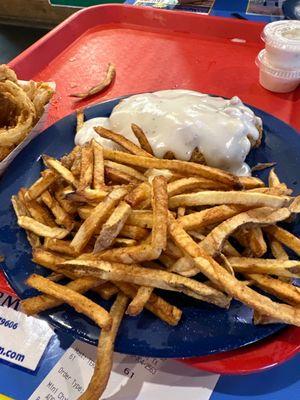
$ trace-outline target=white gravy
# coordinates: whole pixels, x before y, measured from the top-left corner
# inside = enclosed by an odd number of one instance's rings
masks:
[[[189,160],[195,147],[201,151],[208,165],[225,169],[237,175],[250,175],[250,168],[244,161],[251,148],[249,137],[255,141],[260,137],[257,127],[261,127],[262,123],[260,119],[254,115],[253,111],[244,105],[239,98],[225,99],[187,90],[167,90],[158,92],[135,95],[121,101],[113,110],[109,118],[97,118],[87,121],[76,135],[74,143],[82,145],[94,138],[104,146],[117,148],[111,141],[102,138],[94,132],[93,126],[102,126],[121,134],[138,144],[136,139],[131,130],[131,122],[141,127],[146,134],[156,156],[162,158],[166,151],[172,151],[178,159]]]

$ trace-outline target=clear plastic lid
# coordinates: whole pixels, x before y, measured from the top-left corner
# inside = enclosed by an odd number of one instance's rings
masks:
[[[300,21],[294,20],[284,20],[270,23],[266,25],[262,33],[262,39],[268,44],[274,47],[280,48],[285,50],[294,51],[300,51]]]
[[[267,52],[264,48],[263,50],[261,50],[256,59],[256,65],[275,77],[285,79],[299,79],[300,81],[300,70],[298,69],[286,69],[275,67],[272,66],[268,61],[266,56]]]

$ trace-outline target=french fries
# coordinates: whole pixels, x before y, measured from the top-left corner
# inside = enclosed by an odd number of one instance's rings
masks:
[[[70,94],[70,97],[75,97],[79,99],[80,100],[82,100],[100,93],[108,87],[110,86],[113,81],[116,74],[116,70],[114,64],[110,63],[109,63],[104,77],[100,84],[94,86],[85,92],[77,93]]]
[[[282,208],[278,210],[273,208],[266,207],[263,207],[247,211],[243,213],[237,215],[225,221],[219,225],[209,233],[205,239],[201,242],[200,247],[208,254],[214,256],[218,254],[222,250],[225,240],[238,228],[245,225],[250,226],[255,224],[259,226],[264,225],[269,225],[284,220],[290,216],[290,211],[286,208]]]
[[[54,297],[63,302],[65,302],[71,306],[77,311],[86,315],[90,318],[100,327],[104,330],[110,329],[112,322],[111,318],[108,312],[104,309],[84,296],[77,292],[71,289],[53,282],[41,276],[33,274],[27,280],[27,284],[32,287],[46,294]]]
[[[169,205],[171,209],[181,206],[187,206],[191,207],[200,206],[206,206],[224,204],[233,204],[245,206],[250,208],[254,206],[257,207],[267,207],[280,208],[289,205],[290,200],[289,197],[275,196],[261,193],[249,192],[240,192],[230,191],[226,192],[218,191],[202,191],[202,192],[178,195],[173,197],[169,200]]]
[[[107,196],[104,201],[97,206],[95,208],[91,214],[84,222],[80,227],[73,239],[70,245],[76,252],[80,252],[86,245],[93,234],[101,225],[106,220],[110,213],[118,202],[127,194],[127,190],[120,188],[121,189],[116,189]]]
[[[233,257],[229,257],[228,260],[235,271],[246,273],[254,273],[275,275],[279,276],[283,276],[293,278],[300,278],[300,262],[292,260],[281,260],[265,259],[253,258]]]
[[[141,148],[149,154],[152,155],[154,155],[153,150],[147,138],[147,137],[143,131],[139,126],[135,124],[131,124],[131,128],[135,136],[138,140]]]
[[[233,297],[254,309],[254,323],[269,323],[277,321],[300,326],[300,289],[293,284],[293,278],[300,278],[300,263],[296,260],[289,260],[285,246],[300,256],[300,239],[276,224],[300,212],[300,199],[291,197],[291,191],[271,170],[268,187],[256,177],[236,177],[225,171],[191,162],[156,158],[145,135],[138,127],[132,125],[141,147],[118,135],[103,128],[97,128],[101,135],[114,141],[130,153],[103,148],[95,140],[84,146],[77,146],[60,160],[44,155],[44,162],[47,168],[36,182],[11,198],[19,225],[25,229],[32,248],[33,261],[53,272],[49,279],[34,275],[28,278],[28,284],[43,293],[22,303],[24,311],[30,315],[67,303],[92,319],[102,328],[98,349],[97,364],[91,383],[81,399],[98,399],[104,389],[110,373],[113,345],[123,314],[128,318],[148,310],[167,324],[174,326],[180,323],[182,311],[156,294],[156,290],[175,291],[193,298],[195,302],[203,301],[227,309]],[[109,313],[83,295],[89,291],[95,292],[105,300],[118,296]],[[64,276],[70,280],[66,285],[59,284]],[[263,258],[269,249],[274,258]],[[78,114],[78,128],[82,121],[82,115]],[[281,301],[270,300],[268,294]],[[207,280],[203,283],[203,274]]]
[[[228,298],[222,293],[206,285],[194,280],[181,276],[161,270],[154,270],[145,268],[132,264],[128,265],[117,263],[111,263],[104,261],[98,261],[80,259],[65,261],[62,265],[63,269],[72,270],[81,276],[93,276],[98,279],[117,281],[132,283],[143,286],[144,285],[168,290],[181,292],[191,297],[217,305],[226,309],[229,305]]]
[[[121,135],[102,127],[97,127],[93,129],[101,136],[107,139],[109,139],[113,141],[124,148],[126,150],[135,155],[145,157],[152,157],[152,155],[148,153]]]
[[[112,325],[110,330],[102,330],[99,339],[97,351],[97,357],[94,372],[88,387],[84,393],[80,396],[79,400],[98,400],[101,396],[105,389],[112,369],[114,346],[115,339],[125,311],[128,301],[127,296],[122,293],[119,293],[109,313],[112,320]]]
[[[124,226],[126,221],[128,218],[131,211],[131,207],[126,202],[122,201],[116,208],[103,226],[97,239],[94,248],[94,253],[99,252],[107,248],[112,244],[113,240],[117,237]]]
[[[59,299],[55,297],[45,294],[23,300],[21,303],[23,311],[28,315],[34,315],[47,310],[58,306],[64,303],[64,299]],[[66,285],[66,287],[78,293],[83,293],[93,288],[100,286],[102,281],[98,281],[90,277],[86,278],[79,278],[72,281]]]

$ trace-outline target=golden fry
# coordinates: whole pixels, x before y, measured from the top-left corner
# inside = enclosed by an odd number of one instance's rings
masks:
[[[133,316],[135,316],[139,315],[142,311],[146,303],[148,302],[153,291],[153,287],[144,286],[140,286],[135,296],[131,301],[127,309],[126,314]]]
[[[153,157],[153,156],[145,151],[129,140],[123,136],[107,129],[102,127],[97,127],[93,129],[100,135],[100,136],[111,140],[121,146],[126,150],[135,155],[145,157]]]
[[[300,239],[291,233],[285,230],[284,229],[274,225],[274,226],[265,227],[264,230],[268,233],[270,234],[278,241],[292,250],[298,255],[300,255]]]
[[[91,214],[82,224],[71,242],[71,246],[78,253],[85,247],[96,230],[98,230],[108,217],[113,209],[121,200],[127,193],[127,190],[120,188],[113,191],[97,206],[95,208]]]
[[[131,128],[141,147],[141,148],[149,154],[152,155],[154,155],[153,149],[152,148],[147,138],[147,137],[141,128],[137,125],[132,123],[131,126]]]
[[[54,183],[57,178],[57,174],[54,171],[50,170],[46,170],[41,173],[42,177],[32,184],[32,186],[28,189],[27,190],[25,194],[25,200],[28,201],[38,198],[45,190],[47,190],[52,183]]]
[[[202,242],[201,241],[200,247],[208,254],[213,256],[218,254],[222,250],[225,240],[237,229],[243,226],[258,225],[267,225],[276,223],[276,222],[284,220],[288,218],[290,214],[289,210],[286,208],[277,209],[266,207],[260,207],[262,208],[253,209],[237,215],[223,222],[210,232]]]
[[[45,225],[38,222],[32,218],[26,216],[22,216],[18,218],[18,225],[25,229],[30,231],[34,233],[39,236],[53,238],[62,239],[68,235],[69,231],[66,229],[55,227],[50,227]]]
[[[265,259],[256,258],[234,257],[229,257],[228,260],[232,266],[235,271],[246,273],[270,274],[273,275],[282,276],[294,278],[300,278],[300,261],[287,260]]]
[[[33,274],[27,280],[27,284],[32,287],[46,294],[54,297],[68,304],[74,308],[78,312],[84,314],[93,320],[97,325],[105,330],[110,329],[112,321],[110,316],[108,312],[104,309],[84,296],[65,286],[60,285],[49,280],[39,275]]]
[[[131,211],[131,206],[122,200],[112,213],[106,222],[102,227],[94,246],[94,253],[99,252],[109,247],[113,243],[114,239],[118,236],[125,224],[128,218]]]
[[[93,188],[97,190],[103,188],[104,184],[105,184],[104,173],[104,167],[103,150],[102,146],[93,139],[92,142],[93,155],[94,159],[93,170]]]
[[[221,307],[227,308],[229,304],[228,298],[224,294],[219,291],[197,281],[162,270],[156,270],[145,268],[135,265],[127,265],[102,261],[96,261],[80,259],[66,261],[61,265],[65,268],[70,268],[82,276],[93,276],[97,278],[114,281],[118,281],[132,283],[143,286],[150,286],[168,290],[181,292],[191,297],[214,304]]]
[[[110,63],[109,63],[106,71],[105,76],[101,83],[89,89],[88,91],[80,93],[76,93],[70,94],[70,97],[76,97],[82,100],[83,99],[87,98],[102,92],[105,89],[109,86],[110,86],[116,74],[116,70],[114,64]]]
[[[275,196],[260,193],[250,192],[243,192],[229,191],[225,192],[219,191],[203,191],[201,192],[178,195],[170,198],[169,203],[169,208],[176,208],[180,206],[187,206],[191,207],[196,206],[200,206],[224,204],[232,204],[250,207],[269,207],[278,208],[288,206],[290,201],[289,197]]]
[[[104,149],[104,157],[109,160],[127,164],[132,166],[136,166],[148,169],[149,168],[169,169],[182,174],[187,174],[199,176],[220,182],[229,186],[229,187],[240,188],[241,185],[239,179],[227,172],[214,168],[184,161],[174,160],[166,160],[148,157],[137,156],[114,150]]]
[[[22,310],[28,315],[35,315],[52,308],[57,307],[64,303],[64,301],[52,296],[45,294],[26,299],[21,302]],[[102,281],[98,281],[93,278],[89,277],[79,278],[69,283],[64,286],[78,293],[83,293],[87,291],[100,285]],[[46,279],[50,280],[49,277]]]
[[[90,188],[93,180],[93,173],[94,167],[93,169],[94,160],[93,149],[91,145],[86,145],[81,148],[81,166],[80,175],[79,179],[78,190],[81,191],[87,188]]]
[[[114,342],[128,302],[127,296],[122,293],[119,293],[116,300],[112,306],[109,314],[112,320],[112,325],[110,330],[102,330],[99,339],[96,363],[93,375],[86,391],[80,396],[79,400],[99,400],[101,397],[107,385],[112,368],[114,347]]]

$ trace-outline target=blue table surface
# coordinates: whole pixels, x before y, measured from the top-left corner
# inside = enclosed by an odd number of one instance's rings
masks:
[[[300,370],[300,354],[284,364],[264,372],[243,376],[221,376],[212,395],[210,400],[235,400],[239,399],[248,400],[300,400],[300,382],[299,378]],[[4,394],[16,400],[27,400],[33,392],[61,357],[66,349],[72,344],[73,340],[69,335],[61,334],[52,338],[36,372],[30,372],[21,368],[2,362],[0,364],[0,393]]]
[[[233,13],[234,14],[238,14],[242,18],[254,21],[267,22],[278,20],[278,16],[260,15],[248,14],[246,13],[249,0],[215,0],[209,15],[225,17],[234,17]],[[154,2],[154,0],[125,0],[125,4],[134,4],[138,1],[147,2],[151,3],[151,1]],[[188,11],[195,11],[197,7],[187,6],[186,5],[185,10]],[[273,0],[269,0],[265,2],[270,5],[277,3]],[[197,0],[190,0],[190,3],[195,2]],[[160,0],[163,2],[168,0]],[[171,6],[167,8],[174,8]],[[183,9],[181,5],[180,9]]]

